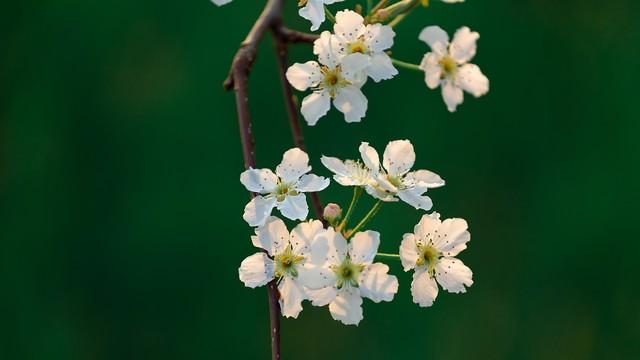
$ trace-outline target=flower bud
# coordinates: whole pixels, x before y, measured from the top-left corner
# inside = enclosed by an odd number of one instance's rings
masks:
[[[332,224],[339,220],[342,216],[342,210],[339,205],[338,205],[334,203],[330,203],[325,206],[323,213],[323,218],[331,224]]]

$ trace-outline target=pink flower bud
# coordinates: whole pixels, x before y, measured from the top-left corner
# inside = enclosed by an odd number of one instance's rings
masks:
[[[341,218],[342,214],[342,210],[341,210],[340,206],[334,203],[330,203],[325,206],[323,213],[323,216],[326,221],[332,222],[337,220]]]

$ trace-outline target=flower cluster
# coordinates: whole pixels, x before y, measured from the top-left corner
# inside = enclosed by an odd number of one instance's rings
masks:
[[[276,282],[280,297],[280,305],[283,316],[296,318],[303,309],[302,303],[306,300],[315,306],[327,306],[332,317],[345,324],[356,325],[363,319],[362,299],[366,298],[374,302],[392,301],[399,285],[396,276],[389,274],[389,267],[375,258],[395,257],[400,260],[405,271],[415,270],[411,289],[413,301],[421,306],[432,306],[438,292],[438,284],[447,291],[456,293],[463,292],[473,283],[471,270],[455,257],[463,250],[470,239],[466,221],[457,218],[441,221],[438,213],[424,214],[411,233],[405,233],[399,244],[399,254],[385,254],[378,251],[381,239],[380,232],[363,229],[383,203],[401,200],[417,209],[428,211],[432,208],[432,200],[424,194],[428,189],[443,186],[444,182],[440,176],[428,170],[411,170],[416,158],[413,146],[407,139],[389,142],[382,156],[382,164],[376,150],[364,141],[359,148],[363,162],[323,156],[320,161],[334,174],[333,178],[338,184],[354,188],[354,196],[344,217],[341,207],[334,203],[327,204],[323,216],[327,226],[320,220],[307,220],[308,208],[304,192],[321,191],[329,185],[330,179],[307,173],[311,170],[307,154],[296,148],[286,151],[282,163],[276,167],[275,173],[268,169],[249,169],[241,174],[240,181],[249,191],[259,194],[245,206],[244,219],[255,228],[255,235],[251,237],[252,244],[261,250],[242,261],[239,270],[239,278],[248,287],[262,286],[272,281]],[[377,201],[368,213],[354,225],[350,221],[358,199],[365,192]],[[271,215],[273,207],[279,209],[283,217],[298,221],[290,232],[282,219]]]

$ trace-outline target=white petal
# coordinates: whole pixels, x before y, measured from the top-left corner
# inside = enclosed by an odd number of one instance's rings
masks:
[[[251,226],[258,226],[262,225],[265,221],[271,214],[272,210],[276,203],[276,198],[272,197],[268,197],[256,196],[245,206],[243,215],[243,219]]]
[[[301,112],[305,120],[309,126],[314,126],[320,118],[324,116],[329,111],[330,107],[330,96],[325,92],[314,92],[304,98],[301,105]]]
[[[311,246],[315,236],[318,232],[323,230],[323,225],[321,221],[317,220],[300,222],[290,233],[290,243],[295,254],[307,257],[311,255],[312,248]]]
[[[462,64],[471,60],[476,53],[476,42],[480,35],[476,32],[472,32],[468,27],[464,26],[457,30],[449,48],[449,53],[453,59],[457,61],[458,64]]]
[[[445,103],[447,107],[450,112],[455,112],[458,105],[463,102],[463,93],[462,89],[454,84],[453,81],[448,80],[443,82],[442,87],[442,95]]]
[[[439,218],[439,214],[435,212],[431,214],[426,214],[422,216],[420,221],[414,228],[415,239],[416,243],[423,245],[426,244],[426,239],[435,233],[438,229],[441,223]]]
[[[345,115],[345,122],[358,122],[365,116],[368,102],[367,99],[360,90],[360,89],[354,86],[347,86],[339,89],[333,103],[335,107]]]
[[[396,277],[388,274],[389,267],[387,265],[380,263],[375,263],[366,267],[361,274],[358,280],[359,284],[359,288],[362,296],[368,298],[377,303],[381,301],[391,301],[398,290],[398,281]]]
[[[342,75],[345,79],[350,81],[357,88],[361,87],[361,84],[355,85],[357,83],[362,82],[362,74],[365,69],[370,65],[371,60],[370,56],[360,53],[352,53],[342,58],[341,63]]]
[[[465,284],[468,287],[473,284],[471,269],[464,265],[463,262],[455,258],[445,257],[440,259],[436,265],[436,278],[439,284],[446,290],[453,293],[462,293],[466,292]]]
[[[334,177],[335,181],[344,186],[346,186],[361,185],[354,180],[356,179],[351,178],[351,175],[347,166],[343,161],[337,158],[333,157],[322,156],[321,161],[324,166],[335,174]]]
[[[380,235],[377,231],[366,231],[356,233],[350,241],[349,246],[349,253],[352,263],[368,264],[372,263],[378,250],[378,247],[380,243]]]
[[[287,218],[293,220],[305,220],[308,215],[308,207],[304,193],[299,194],[294,196],[290,195],[286,195],[284,200],[276,204],[279,211]]]
[[[406,182],[412,182],[418,185],[425,186],[429,188],[437,188],[445,185],[445,181],[437,174],[428,170],[417,170],[406,174],[405,178],[404,178]]]
[[[457,83],[466,91],[477,97],[481,96],[487,93],[489,89],[489,80],[480,70],[478,66],[473,64],[465,64],[459,68],[456,77]]]
[[[299,15],[304,18],[310,21],[312,25],[311,24],[310,31],[316,31],[319,27],[325,20],[324,6],[322,0],[308,0],[305,6],[299,9]]]
[[[433,245],[446,257],[455,256],[465,249],[466,249],[466,244],[470,239],[467,222],[463,219],[457,218],[447,219],[442,222],[438,229],[438,234]]]
[[[373,197],[380,200],[387,202],[394,202],[398,201],[398,199],[388,192],[385,191],[378,187],[377,186],[367,185],[365,188],[366,192]]]
[[[256,253],[244,259],[241,264],[239,270],[239,278],[247,287],[254,288],[258,286],[263,286],[273,279],[275,267],[273,260],[269,259],[265,253]]]
[[[275,216],[271,216],[266,220],[265,224],[255,229],[256,236],[252,236],[251,239],[254,246],[261,248],[267,251],[270,256],[275,256],[283,251],[289,243],[289,233],[283,221]]]
[[[419,256],[414,234],[410,233],[403,234],[403,239],[401,243],[399,253],[401,261],[404,271],[408,271],[416,267],[416,262]]]
[[[318,63],[314,61],[309,61],[305,63],[296,63],[287,68],[286,77],[290,84],[296,89],[300,91],[303,91],[318,84],[322,79],[322,75]]]
[[[398,192],[398,188],[388,180],[387,175],[385,174],[380,173],[375,177],[377,187],[386,192],[387,194],[394,195]]]
[[[423,41],[429,45],[433,51],[440,55],[445,54],[449,43],[449,36],[443,29],[438,26],[430,26],[423,29],[419,35],[419,39]]]
[[[397,69],[393,65],[390,58],[385,52],[372,55],[370,59],[370,64],[365,70],[368,76],[372,78],[376,82],[389,79],[398,74]]]
[[[318,233],[317,238],[323,237],[326,238],[328,249],[326,260],[326,266],[339,265],[345,258],[347,254],[348,245],[341,233],[337,232],[332,228],[328,228]]]
[[[438,62],[439,60],[437,55],[432,52],[428,52],[423,58],[421,62],[420,67],[425,73],[425,82],[428,88],[433,89],[437,88],[440,84],[440,81],[442,73],[442,69]]]
[[[362,300],[358,288],[343,288],[338,291],[336,298],[329,304],[329,309],[331,314],[334,319],[340,321],[344,324],[349,325],[356,325],[363,319]]]
[[[248,169],[242,173],[240,177],[240,181],[249,191],[263,194],[272,192],[277,186],[278,178],[270,169]]]
[[[432,201],[427,195],[421,195],[427,191],[427,187],[419,186],[415,186],[405,189],[398,191],[398,197],[403,201],[417,209],[421,209],[427,211],[431,209],[433,205]]]
[[[432,305],[438,293],[438,288],[435,279],[431,278],[431,277],[424,267],[422,267],[415,271],[413,275],[413,280],[411,286],[411,292],[413,297],[413,301],[422,307],[428,307]]]
[[[466,1],[464,0],[441,0],[442,2],[447,3],[458,3]]]
[[[296,190],[303,192],[318,192],[323,190],[330,184],[330,180],[324,177],[322,177],[312,174],[306,174],[301,177],[296,186]]]
[[[318,59],[321,64],[333,69],[339,64],[339,60],[334,52],[334,48],[333,43],[335,41],[332,35],[329,31],[323,31],[320,35],[320,37],[314,41],[313,53],[318,56]],[[324,17],[324,9],[323,12]],[[311,0],[316,1],[318,0]]]
[[[297,267],[298,274],[297,278],[300,284],[302,284],[306,290],[316,290],[322,289],[329,286],[333,287],[336,282],[336,277],[334,272],[330,269],[326,267],[307,264]]]
[[[298,180],[304,174],[310,171],[312,169],[309,165],[309,157],[305,152],[296,147],[288,150],[284,154],[281,163],[276,168],[276,173],[282,181],[289,183]]]
[[[306,289],[307,296],[314,306],[324,306],[332,302],[336,298],[337,294],[337,289],[333,286],[329,286],[318,289]]]
[[[281,311],[283,316],[288,317],[297,318],[298,314],[302,311],[302,302],[306,297],[303,287],[294,279],[288,276],[285,276],[278,285],[278,290],[280,294],[280,299],[279,299]]]
[[[377,24],[371,24],[366,26],[366,32],[364,35],[365,41],[370,50],[375,53],[379,53],[383,51],[392,47],[394,41],[395,33],[391,27],[387,25]]]
[[[415,154],[413,146],[409,140],[396,140],[390,142],[385,149],[383,156],[383,165],[390,175],[395,176],[403,175],[409,171],[415,162]]]
[[[348,41],[352,41],[356,39],[365,32],[365,27],[363,24],[364,20],[362,16],[354,11],[348,10],[338,11],[335,16],[336,22],[334,25],[334,33],[339,36]]]
[[[380,168],[379,157],[377,151],[366,142],[362,142],[359,147],[359,151],[361,155],[363,161],[368,168],[377,172]]]
[[[230,3],[233,0],[212,0],[212,1],[215,5],[220,6]]]

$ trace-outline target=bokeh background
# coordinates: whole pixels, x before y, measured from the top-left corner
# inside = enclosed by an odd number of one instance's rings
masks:
[[[235,50],[261,9],[263,1],[238,0],[219,9],[207,1],[34,1],[24,0],[2,4],[0,32],[0,359],[261,359],[269,355],[266,289],[245,289],[236,276],[240,260],[255,251],[248,240],[252,231],[240,218],[248,195],[237,180],[243,168],[233,96],[221,88]],[[430,193],[442,216],[467,218],[473,239],[461,258],[473,269],[475,283],[464,296],[441,292],[433,308],[423,309],[410,302],[410,276],[391,261],[391,272],[399,276],[401,288],[393,303],[364,303],[365,318],[358,327],[346,327],[331,319],[326,308],[306,307],[298,319],[282,321],[283,359],[631,359],[640,357],[640,331],[637,205],[640,199],[640,112],[637,83],[640,78],[638,1],[469,0],[466,4],[448,5],[433,1],[398,26],[394,57],[417,63],[428,48],[416,38],[423,26],[438,24],[450,32],[465,24],[481,34],[476,62],[491,80],[491,92],[481,100],[467,96],[456,114],[448,114],[438,92],[427,90],[420,74],[402,70],[395,80],[365,86],[370,108],[362,124],[345,124],[335,109],[314,128],[303,126],[315,173],[330,175],[319,163],[321,153],[355,159],[359,142],[365,140],[382,150],[389,140],[411,138],[417,153],[416,167],[435,170],[447,180],[447,186]],[[270,41],[266,37],[251,77],[251,101],[259,167],[274,167],[292,144]],[[393,252],[422,214],[400,204],[385,205],[370,226],[382,233],[382,251]],[[321,195],[323,200],[346,204],[352,192],[335,184]],[[309,25],[296,15],[296,3],[289,1],[286,15],[289,26],[304,30]],[[292,50],[292,62],[312,59],[310,46],[301,45]]]

